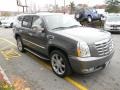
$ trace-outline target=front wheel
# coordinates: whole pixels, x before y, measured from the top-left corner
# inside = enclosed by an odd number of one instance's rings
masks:
[[[72,70],[71,69],[70,64],[67,58],[61,51],[57,50],[53,51],[52,52],[50,55],[51,63],[52,69],[55,74],[60,77],[64,77],[71,74]]]

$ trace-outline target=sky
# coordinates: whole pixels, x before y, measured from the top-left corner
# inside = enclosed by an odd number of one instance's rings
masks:
[[[15,11],[22,10],[20,7],[19,9],[17,5],[16,4],[16,0],[0,0],[0,11]],[[98,5],[106,3],[105,2],[105,0],[65,0],[66,1],[66,5],[73,1],[75,1],[73,2],[77,5],[78,4],[88,4],[89,6],[93,6],[97,4]],[[44,5],[53,4],[54,5],[55,4],[55,0],[27,0],[28,6],[34,5],[35,4],[40,7],[42,8],[46,6]],[[63,2],[65,1],[63,0],[56,0],[56,2],[59,6],[63,6],[65,4]],[[25,4],[24,1],[26,0],[19,0],[23,3],[21,4]]]

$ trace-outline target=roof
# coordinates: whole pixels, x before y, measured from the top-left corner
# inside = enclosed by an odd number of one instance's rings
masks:
[[[62,15],[64,13],[56,13],[44,12],[39,12],[41,13],[32,14],[28,14],[30,13],[24,14],[25,13],[17,15],[17,17],[21,16],[30,15],[36,15],[40,16],[53,15]]]
[[[64,13],[55,13],[45,12],[41,12],[36,14],[37,15],[59,15]]]

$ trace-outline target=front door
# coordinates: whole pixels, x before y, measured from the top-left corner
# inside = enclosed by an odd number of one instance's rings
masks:
[[[47,47],[46,49],[47,45],[47,40],[45,30],[40,30],[43,29],[44,29],[44,27],[42,19],[38,16],[34,16],[33,19],[31,31],[32,34],[30,39],[32,44],[34,45],[33,49],[43,54],[47,54],[47,49],[46,51]]]

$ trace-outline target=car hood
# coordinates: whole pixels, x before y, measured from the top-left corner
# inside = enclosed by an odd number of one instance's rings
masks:
[[[114,21],[110,22],[106,22],[105,24],[110,25],[120,25],[120,21]]]
[[[88,43],[92,43],[106,39],[111,38],[111,34],[109,32],[97,29],[88,27],[77,27],[79,28],[75,28],[67,29],[63,30],[55,31],[56,34],[59,34],[66,37],[73,39],[77,41],[82,41],[80,40],[87,42]]]

